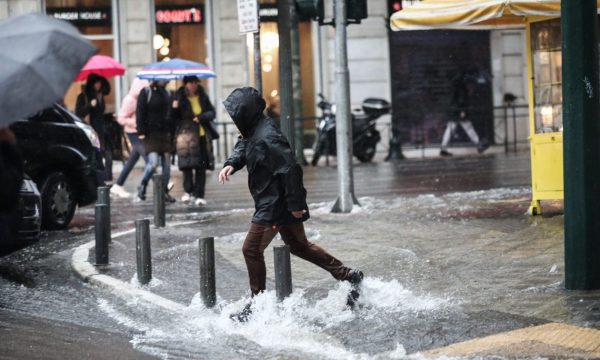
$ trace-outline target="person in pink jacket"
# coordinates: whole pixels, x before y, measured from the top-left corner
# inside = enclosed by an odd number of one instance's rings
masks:
[[[138,137],[136,121],[136,109],[138,97],[141,90],[145,87],[149,86],[148,80],[142,80],[136,77],[132,83],[129,92],[123,99],[117,118],[118,123],[123,126],[131,145],[131,149],[129,157],[122,170],[116,182],[111,188],[110,193],[123,198],[128,198],[132,195],[124,189],[123,185],[131,171],[141,156],[147,164],[148,160],[142,141]]]

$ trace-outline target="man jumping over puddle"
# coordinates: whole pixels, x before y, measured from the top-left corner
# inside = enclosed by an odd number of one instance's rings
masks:
[[[232,154],[227,160],[219,174],[219,181],[223,184],[229,180],[229,176],[246,166],[248,173],[248,182],[250,191],[255,203],[255,212],[242,249],[249,276],[250,289],[253,297],[266,289],[266,268],[264,260],[264,251],[278,232],[286,245],[290,247],[291,253],[328,271],[335,279],[348,281],[353,285],[346,304],[352,308],[359,295],[359,286],[363,278],[363,272],[349,268],[322,248],[308,241],[306,237],[303,222],[310,218],[306,201],[306,191],[303,185],[303,170],[296,162],[294,154],[288,142],[273,120],[264,115],[265,101],[256,89],[249,87],[235,89],[223,103],[225,107],[241,134]],[[249,302],[240,313],[232,315],[232,319],[245,322],[251,313],[251,306]]]

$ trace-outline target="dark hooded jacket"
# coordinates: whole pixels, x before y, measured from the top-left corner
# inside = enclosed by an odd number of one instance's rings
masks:
[[[230,165],[237,171],[246,166],[248,173],[248,183],[251,194],[255,202],[255,211],[252,222],[260,224],[283,225],[307,220],[309,216],[306,202],[306,191],[303,185],[303,174],[302,169],[296,162],[294,154],[287,140],[272,119],[264,116],[265,102],[257,90],[249,87],[235,89],[223,103],[230,116],[240,131],[242,136],[235,146],[233,153],[225,163],[224,167]],[[292,216],[291,211],[300,211],[307,210],[300,220]]]

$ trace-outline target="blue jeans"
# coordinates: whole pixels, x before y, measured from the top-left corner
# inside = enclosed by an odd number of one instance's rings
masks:
[[[163,181],[165,188],[170,180],[170,164],[171,166],[170,157],[170,153],[160,153],[153,152],[148,154],[148,161],[144,170],[144,176],[143,174],[142,184],[147,184],[156,171],[159,164],[159,157],[162,169]]]
[[[142,142],[139,138],[137,133],[127,133],[127,136],[131,144],[131,149],[129,157],[122,170],[117,180],[116,184],[122,187],[131,171],[141,156],[144,160],[147,165],[148,163],[148,157],[146,156],[144,147]]]

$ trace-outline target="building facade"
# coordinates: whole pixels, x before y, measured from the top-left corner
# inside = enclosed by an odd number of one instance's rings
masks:
[[[234,88],[253,84],[252,71],[252,42],[238,31],[237,0],[0,0],[0,19],[32,11],[44,12],[70,21],[99,48],[99,53],[115,57],[127,68],[125,77],[112,79],[113,91],[108,101],[110,111],[115,111],[137,72],[143,65],[168,57],[180,57],[208,64],[217,74],[217,78],[206,81],[205,85],[213,103],[218,105]],[[419,122],[414,117],[423,115],[407,115],[406,109],[423,97],[422,91],[406,98],[408,88],[417,88],[410,78],[417,68],[436,68],[435,49],[414,51],[416,44],[423,50],[433,35],[398,34],[389,32],[390,1],[384,0],[370,0],[368,4],[369,17],[360,24],[348,26],[348,62],[350,70],[350,93],[353,108],[358,107],[366,97],[379,97],[392,101],[395,108],[394,115],[408,127]],[[335,100],[335,29],[329,25],[320,27],[314,22],[300,22],[300,52],[304,125],[307,135],[314,134],[314,117],[319,115],[316,106],[318,93],[322,93],[330,100]],[[470,35],[460,35],[464,38],[477,38],[480,43],[485,43],[482,54],[474,55],[490,73],[489,106],[502,106],[505,92],[514,94],[520,102],[527,103],[524,33],[518,30],[504,31],[499,30]],[[278,103],[278,40],[275,9],[276,0],[262,0],[260,6],[266,9],[261,16],[261,56],[263,73],[264,97],[276,114]],[[439,73],[423,70],[420,81],[427,83],[430,88],[424,95],[447,96],[446,85],[437,85]],[[380,150],[386,150],[392,116],[387,116],[378,121],[383,140]],[[72,108],[81,84],[75,82],[65,97],[66,104]],[[219,123],[230,121],[221,106],[217,106]],[[528,130],[526,123],[518,128],[519,137],[526,139]],[[235,136],[232,131],[231,138],[221,140],[221,147],[231,146]],[[331,17],[333,0],[325,0],[326,14]],[[440,122],[441,115],[426,114],[427,121]],[[446,37],[447,41],[459,41],[451,31]],[[79,11],[96,11],[96,14],[73,15]],[[430,112],[433,108],[424,107],[421,111]],[[309,135],[304,146],[311,146]],[[402,140],[412,142],[413,138],[409,136]],[[401,61],[408,61],[414,65],[409,66]],[[73,16],[79,16],[79,22],[73,20]],[[439,107],[443,107],[443,101],[439,99]],[[494,131],[505,131],[501,126]],[[399,71],[404,65],[407,70]]]

